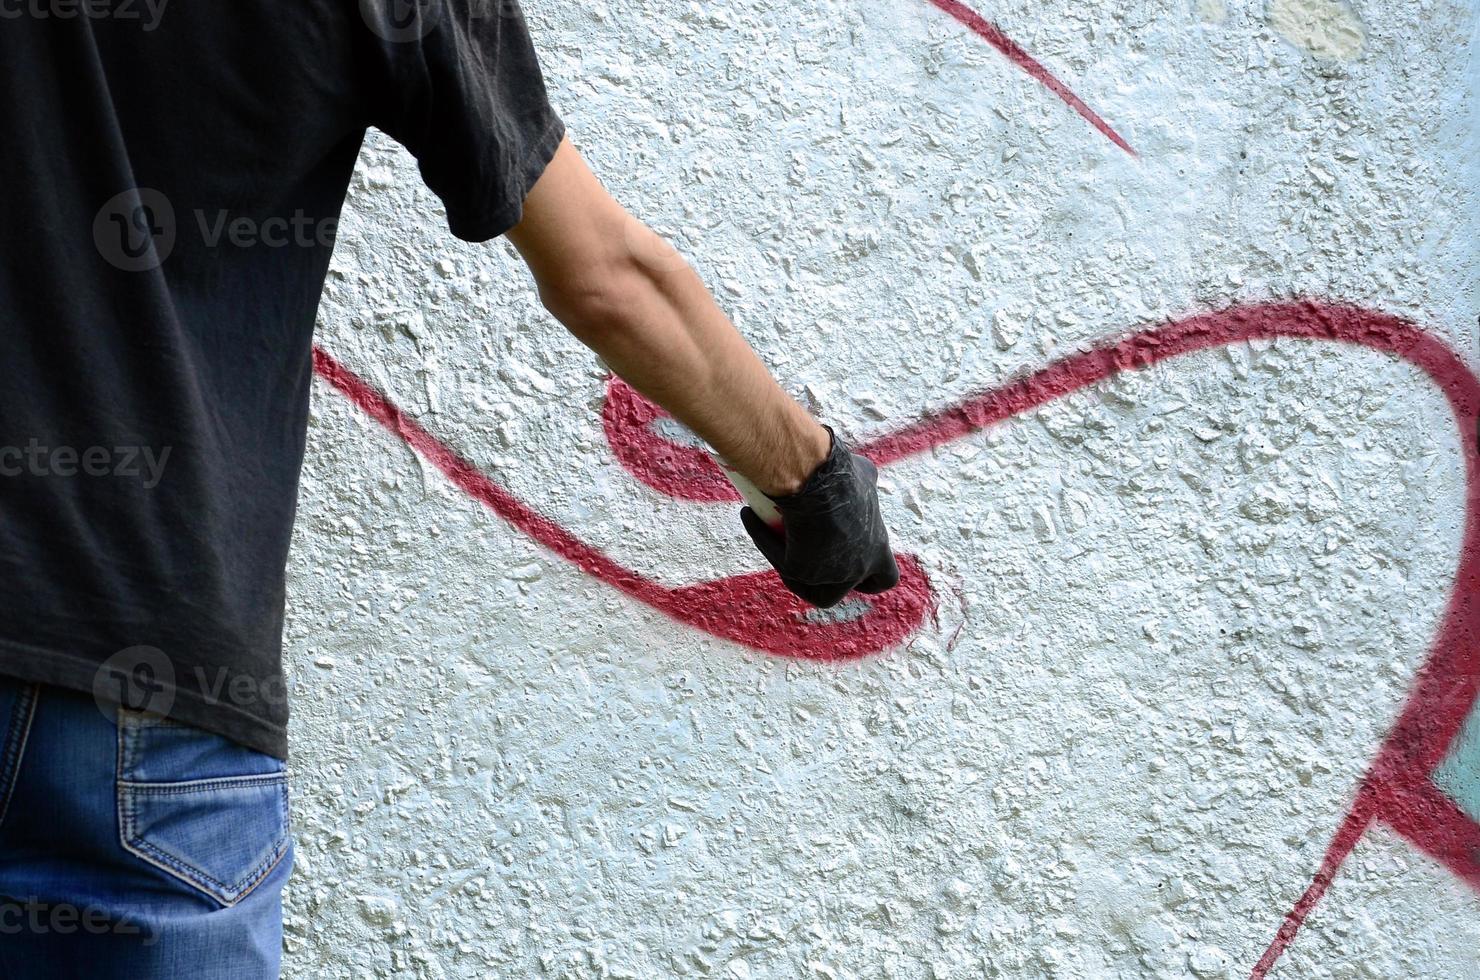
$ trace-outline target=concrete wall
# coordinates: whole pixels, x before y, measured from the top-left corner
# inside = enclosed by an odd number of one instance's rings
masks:
[[[1456,738],[1479,672],[1457,574],[1476,590],[1475,492],[1472,371],[1480,367],[1476,107],[1478,9],[1473,0],[1186,0],[1110,3],[1011,0],[970,10],[947,0],[530,1],[525,7],[571,136],[616,194],[688,255],[784,383],[849,436],[863,442],[1097,344],[1229,306],[1256,312],[1193,324],[1208,349],[1109,378],[886,466],[884,509],[935,605],[881,652],[841,659],[830,628],[685,592],[666,613],[582,571],[473,498],[327,384],[317,391],[294,562],[290,635],[298,868],[289,899],[289,977],[1243,977],[1252,971],[1329,856],[1334,881],[1270,976],[1480,978],[1480,786],[1480,720]],[[728,504],[676,499],[633,474],[653,452],[603,428],[604,370],[545,314],[508,246],[456,243],[405,153],[379,137],[363,153],[322,313],[320,344],[521,501],[658,586],[680,587],[761,569]],[[781,629],[817,641],[802,657],[754,649],[672,618],[674,608],[730,637]],[[1354,342],[1262,337],[1303,324]],[[1297,296],[1371,312],[1270,309]],[[645,431],[681,446],[684,434],[660,422]],[[1442,683],[1414,686],[1430,657]]]

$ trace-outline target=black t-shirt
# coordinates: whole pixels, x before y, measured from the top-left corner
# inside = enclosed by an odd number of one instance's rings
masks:
[[[178,0],[165,4],[106,2],[23,5],[0,13],[0,244],[0,354],[6,369],[0,381],[0,674],[82,690],[172,716],[285,758],[287,706],[280,663],[285,569],[306,432],[313,327],[338,215],[366,128],[377,126],[410,149],[459,238],[481,242],[518,223],[524,198],[563,138],[516,0]]]

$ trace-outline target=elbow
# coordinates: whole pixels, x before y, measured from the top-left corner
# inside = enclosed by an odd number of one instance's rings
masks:
[[[621,219],[599,223],[566,241],[550,261],[532,265],[542,305],[571,332],[588,344],[619,335],[638,335],[657,325],[676,319],[676,311],[700,284],[698,278],[681,254],[647,226],[624,213]]]
[[[644,264],[631,255],[617,255],[581,263],[566,274],[547,278],[538,282],[539,299],[545,309],[575,335],[584,338],[636,328],[645,318],[643,311],[650,311],[664,296],[663,285]]]

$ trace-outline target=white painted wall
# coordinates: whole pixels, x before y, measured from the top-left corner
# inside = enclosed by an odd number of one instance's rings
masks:
[[[1455,569],[1462,513],[1460,438],[1437,391],[1415,370],[1361,350],[1281,342],[1198,355],[1099,388],[886,472],[884,505],[901,548],[920,555],[943,601],[939,616],[904,649],[848,666],[779,661],[696,633],[632,603],[544,552],[459,492],[327,387],[318,389],[292,574],[290,641],[298,867],[289,895],[288,977],[1245,977],[1309,878],[1427,650]],[[1141,152],[1131,159],[1001,55],[924,0],[529,1],[525,6],[571,136],[620,199],[679,245],[785,382],[849,434],[870,434],[1099,339],[1200,309],[1304,293],[1410,315],[1480,365],[1476,107],[1478,5],[1472,0],[1010,2],[976,5],[1102,114]],[[674,585],[762,567],[729,508],[675,503],[637,484],[615,462],[599,430],[600,369],[544,312],[508,247],[455,242],[406,155],[381,137],[362,157],[323,309],[320,341],[523,498],[628,564]],[[1274,976],[1480,978],[1480,896],[1384,830],[1369,835]]]

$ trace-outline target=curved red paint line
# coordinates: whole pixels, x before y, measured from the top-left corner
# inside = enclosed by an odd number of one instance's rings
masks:
[[[1252,976],[1261,978],[1296,935],[1372,819],[1379,819],[1465,880],[1480,887],[1480,828],[1432,785],[1432,772],[1450,749],[1480,691],[1480,415],[1480,379],[1446,344],[1399,317],[1339,304],[1303,301],[1240,306],[1179,320],[1061,360],[864,444],[860,450],[882,464],[920,454],[1115,376],[1187,354],[1251,340],[1289,338],[1349,343],[1392,355],[1423,370],[1445,395],[1459,429],[1466,466],[1466,517],[1455,584],[1432,649],[1313,882],[1289,915]],[[670,590],[626,570],[518,502],[321,351],[315,352],[317,370],[488,506],[581,567],[668,614],[717,635],[780,652],[817,656],[820,649],[795,645],[801,605],[781,592],[769,573]],[[879,648],[884,635],[897,643],[922,622],[930,593],[916,562],[902,562],[917,597],[884,621],[884,628],[836,653],[844,656]],[[744,636],[745,623],[727,616],[721,604],[730,602],[752,611],[760,624],[756,636]],[[810,641],[857,640],[845,630],[834,635],[823,629]],[[630,428],[607,426],[617,449]],[[640,453],[623,461],[642,465]],[[650,433],[650,418],[638,428]]]
[[[1480,430],[1480,381],[1466,364],[1442,342],[1401,318],[1345,305],[1306,301],[1248,305],[1195,316],[1136,334],[1120,342],[1066,357],[1039,370],[862,444],[858,450],[882,465],[923,453],[1124,372],[1186,354],[1235,343],[1283,337],[1346,343],[1381,351],[1419,367],[1443,391],[1462,436],[1467,478],[1465,530],[1455,585],[1428,658],[1358,795],[1360,801],[1342,824],[1312,884],[1288,916],[1253,976],[1261,978],[1291,941],[1372,819],[1380,819],[1464,880],[1480,889],[1480,827],[1432,785],[1432,772],[1443,759],[1473,706],[1480,688],[1480,464],[1475,437]],[[628,407],[607,417],[607,432],[620,459],[643,482],[687,499],[728,499],[719,478],[683,461],[685,447],[669,447],[661,479],[644,470],[645,453],[623,447],[630,430],[620,423],[626,417],[642,418],[644,410]],[[623,401],[640,397],[613,381],[608,397]],[[656,438],[648,417],[642,430]]]
[[[1416,770],[1389,782],[1376,784],[1375,796],[1378,816],[1391,828],[1437,862],[1451,869],[1473,888],[1480,890],[1480,825],[1453,800],[1437,787],[1428,774],[1420,775]]]
[[[1238,307],[1194,317],[1134,335],[1117,344],[1069,356],[1033,374],[939,412],[865,445],[863,451],[882,464],[918,454],[1007,418],[1015,417],[1110,376],[1211,347],[1258,339],[1288,338],[1344,342],[1387,353],[1422,369],[1445,395],[1460,433],[1466,468],[1465,526],[1454,585],[1433,646],[1361,790],[1372,794],[1374,815],[1468,883],[1480,887],[1480,842],[1480,827],[1450,802],[1446,809],[1432,802],[1447,799],[1432,785],[1432,774],[1451,748],[1480,692],[1480,411],[1480,380],[1453,350],[1412,323],[1393,316],[1343,305],[1307,302]],[[1288,944],[1361,834],[1349,838],[1350,822],[1334,843],[1315,885],[1290,916],[1267,956],[1270,964]]]
[[[1372,794],[1373,815],[1470,884],[1480,888],[1480,827],[1433,786],[1431,775],[1450,749],[1480,693],[1480,407],[1480,378],[1443,342],[1398,317],[1341,305],[1306,302],[1242,307],[1194,317],[1131,337],[1115,345],[1066,358],[1041,371],[938,413],[867,445],[866,451],[880,463],[901,459],[1045,404],[1090,383],[1183,354],[1233,342],[1284,337],[1355,344],[1393,355],[1423,370],[1444,394],[1459,430],[1466,467],[1465,527],[1454,586],[1434,644],[1359,795]],[[1359,810],[1340,830],[1312,887],[1290,915],[1252,977],[1260,979],[1288,945],[1359,838],[1365,815]]]
[[[1138,156],[1135,150],[1111,127],[1064,84],[999,28],[959,0],[927,0],[934,6],[947,13],[985,40],[1020,68],[1055,94],[1105,136],[1132,156]]]
[[[854,658],[890,649],[914,633],[934,607],[933,594],[926,574],[912,555],[898,555],[902,585],[880,596],[855,595],[836,612],[814,610],[783,588],[773,572],[758,572],[676,588],[668,587],[625,567],[532,508],[481,472],[475,465],[432,434],[380,392],[319,347],[314,348],[315,372],[444,473],[455,485],[540,544],[597,579],[679,621],[713,635],[775,655],[820,659]]]
[[[740,502],[741,498],[709,454],[701,449],[680,444],[665,438],[654,429],[654,424],[670,416],[613,374],[608,380],[602,411],[603,429],[608,442],[620,463],[640,481],[670,497],[700,502]]]
[[[1432,783],[1432,770],[1422,774],[1414,770],[1384,779],[1372,773],[1364,781],[1347,816],[1338,829],[1312,883],[1285,918],[1273,941],[1251,972],[1251,980],[1262,980],[1292,943],[1303,923],[1330,887],[1340,869],[1373,822],[1380,819],[1425,854],[1451,870],[1472,887],[1480,891],[1480,825]]]

